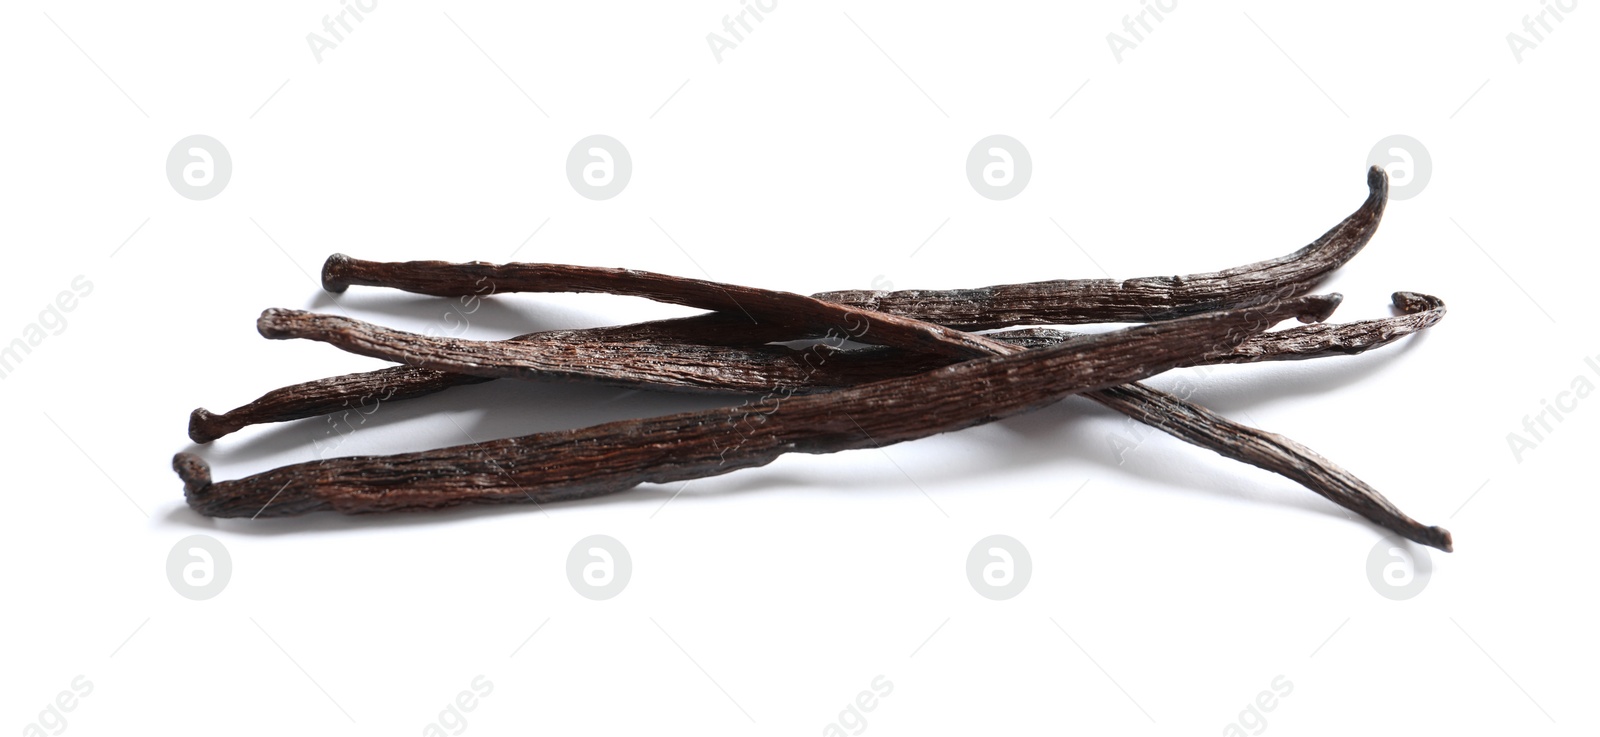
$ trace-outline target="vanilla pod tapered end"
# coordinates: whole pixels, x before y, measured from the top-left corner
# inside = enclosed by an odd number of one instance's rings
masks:
[[[1444,302],[1437,297],[1421,293],[1405,291],[1396,291],[1391,297],[1393,306],[1404,314],[1414,314],[1431,310],[1444,311]]]
[[[1376,165],[1371,165],[1369,169],[1367,180],[1370,192],[1374,195],[1381,196],[1386,199],[1388,194],[1389,180],[1386,170],[1380,166]]]
[[[1343,293],[1333,292],[1327,294],[1306,298],[1305,307],[1297,316],[1300,321],[1306,323],[1318,323],[1327,320],[1336,310],[1343,300]]]
[[[250,518],[295,515],[330,508],[322,499],[303,493],[303,486],[295,486],[288,481],[282,484],[272,483],[260,489],[241,489],[236,482],[228,481],[214,484],[209,464],[193,453],[181,452],[173,456],[172,467],[184,484],[185,501],[192,510],[207,517],[230,518]]]
[[[259,334],[266,338],[276,340],[288,339],[295,336],[286,328],[286,322],[289,316],[298,311],[288,310],[280,308],[268,308],[262,312],[257,321],[257,329]]]
[[[1441,527],[1436,526],[1432,526],[1427,528],[1429,539],[1422,542],[1445,552],[1453,552],[1453,537],[1449,531]]]

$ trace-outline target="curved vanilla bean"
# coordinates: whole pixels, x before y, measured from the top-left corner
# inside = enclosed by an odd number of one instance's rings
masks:
[[[1310,292],[1321,279],[1347,262],[1367,244],[1379,225],[1387,200],[1388,178],[1384,169],[1373,165],[1366,176],[1370,195],[1356,211],[1310,244],[1285,256],[1214,272],[1123,280],[1107,279],[1058,280],[954,290],[840,291],[818,293],[815,298],[862,309],[907,317],[967,331],[1031,324],[1069,324],[1152,321],[1283,299]],[[631,294],[737,314],[755,309],[739,303],[760,298],[731,286],[625,270],[534,264],[445,263],[436,261],[372,262],[335,254],[323,265],[323,288],[338,293],[353,285],[380,286],[439,296],[474,296],[506,292],[600,291]],[[711,288],[694,301],[682,301],[688,287]]]
[[[334,253],[325,262],[322,279],[326,290],[338,293],[353,284],[392,287],[423,295],[469,297],[508,292],[560,292],[599,293],[643,297],[662,302],[738,314],[765,316],[766,321],[792,330],[836,333],[863,342],[929,352],[960,359],[992,354],[993,340],[930,323],[829,302],[792,293],[635,270],[557,264],[420,261],[398,262],[369,262]],[[258,322],[258,329],[268,338],[275,325],[267,311]]]
[[[684,318],[660,323],[673,323],[670,337],[653,324],[615,328],[548,331],[520,336],[496,345],[523,344],[541,357],[531,360],[520,345],[513,351],[492,350],[474,355],[476,376],[405,365],[298,384],[269,392],[252,402],[219,415],[200,407],[191,414],[188,433],[196,443],[206,443],[253,424],[300,419],[431,394],[449,387],[479,383],[501,376],[534,377],[532,366],[557,364],[548,378],[598,371],[597,382],[627,384],[635,378],[658,389],[762,392],[784,387],[803,393],[915,374],[949,363],[941,358],[878,347],[838,351],[823,344],[804,349],[773,345],[748,346],[737,350],[704,345],[718,334],[701,334],[707,322]],[[1201,359],[1208,363],[1238,363],[1354,354],[1382,346],[1435,324],[1445,313],[1444,303],[1432,296],[1398,291],[1392,299],[1402,315],[1340,324],[1322,323],[1298,326],[1255,336],[1225,353],[1215,352]],[[1032,328],[990,334],[993,339],[1028,348],[1050,347],[1072,336],[1064,331]],[[642,343],[633,356],[643,360],[629,365],[618,360],[618,344]],[[396,346],[366,354],[398,361],[412,361],[413,353],[387,353]],[[702,380],[694,383],[681,381],[686,375]],[[604,354],[603,362],[589,357]]]
[[[1259,307],[1208,314],[1102,334],[1077,337],[1051,348],[971,360],[921,374],[811,396],[766,398],[752,405],[671,415],[398,455],[337,458],[288,466],[232,481],[212,482],[207,464],[194,454],[180,453],[172,461],[191,507],[208,516],[284,516],[322,510],[350,513],[434,509],[459,505],[558,501],[613,493],[644,483],[698,478],[763,465],[788,452],[823,453],[891,444],[977,425],[1046,405],[1070,394],[1134,381],[1174,367],[1191,356],[1240,342],[1287,315],[1315,310],[1323,298],[1308,297]]]
[[[413,367],[480,377],[552,381],[586,381],[615,386],[677,391],[758,393],[781,388],[804,393],[916,374],[951,363],[950,359],[880,347],[838,351],[822,343],[802,350],[782,346],[734,347],[625,341],[568,343],[564,337],[538,334],[502,341],[481,341],[420,335],[338,316],[290,310],[270,310],[262,315],[263,333],[279,339],[298,338],[324,342],[364,356],[405,363]],[[1343,324],[1313,324],[1257,335],[1242,344],[1196,357],[1184,365],[1197,365],[1302,359],[1364,352],[1436,323],[1444,313],[1443,303],[1431,296],[1402,292],[1394,294],[1395,305],[1409,314]],[[1056,344],[1071,336],[1067,332],[1032,330],[1008,340],[1005,333],[988,336],[1018,347]]]
[[[1209,410],[1135,383],[1085,394],[1092,400],[1195,445],[1212,449],[1222,455],[1284,476],[1353,512],[1412,541],[1450,552],[1453,548],[1452,536],[1445,528],[1424,525],[1404,514],[1371,486],[1304,446],[1283,436],[1236,423]]]
[[[451,387],[487,382],[489,378],[456,373],[446,373],[412,366],[400,365],[372,371],[341,375],[283,387],[270,391],[249,403],[224,413],[214,413],[202,407],[191,411],[188,429],[190,439],[202,445],[254,424],[282,422],[349,411],[369,412],[382,403],[426,396]]]
[[[1293,253],[1273,259],[1213,272],[1178,276],[1157,276],[1125,280],[1105,279],[1060,280],[969,289],[876,291],[854,290],[818,293],[816,298],[926,320],[962,330],[979,330],[1027,324],[1070,324],[1155,321],[1230,307],[1263,303],[1308,293],[1326,276],[1354,257],[1370,241],[1384,213],[1389,182],[1385,170],[1373,165],[1368,172],[1369,195],[1359,209],[1315,241]]]

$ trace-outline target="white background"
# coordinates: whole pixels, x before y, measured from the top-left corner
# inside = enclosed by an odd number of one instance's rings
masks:
[[[1600,354],[1592,319],[1596,10],[1581,2],[1518,62],[1505,40],[1540,3],[1348,3],[1298,11],[1265,3],[1182,3],[1118,61],[1105,40],[1140,3],[970,5],[781,3],[718,63],[705,39],[740,2],[542,6],[382,2],[318,63],[305,40],[340,4],[326,0],[238,10],[226,4],[7,3],[0,18],[5,263],[0,342],[19,337],[80,274],[94,289],[1,383],[6,466],[4,729],[69,732],[420,734],[480,674],[495,687],[466,717],[464,733],[668,731],[687,734],[821,734],[881,674],[894,690],[843,732],[871,734],[1078,731],[1142,734],[1433,732],[1571,734],[1593,731],[1592,452],[1600,410],[1582,402],[1518,461],[1506,438],[1580,376],[1600,385],[1583,358]],[[1328,284],[1347,295],[1338,320],[1383,316],[1397,288],[1441,295],[1451,312],[1430,334],[1357,358],[1184,372],[1207,407],[1302,441],[1371,482],[1417,519],[1454,530],[1458,553],[1432,553],[1433,578],[1415,599],[1382,598],[1365,570],[1381,531],[1285,480],[1154,434],[1118,465],[1108,438],[1130,430],[1122,419],[1080,399],[981,428],[878,450],[800,457],[688,485],[648,486],[596,502],[385,519],[206,520],[188,511],[169,465],[193,407],[227,410],[279,385],[383,365],[310,342],[265,342],[253,328],[263,307],[326,309],[418,331],[443,319],[444,301],[356,288],[333,304],[311,277],[333,251],[371,259],[528,260],[639,268],[803,292],[872,286],[951,287],[1055,278],[1189,273],[1280,255],[1310,241],[1361,203],[1368,150],[1391,133],[1421,140],[1434,162],[1426,189],[1391,206],[1371,246]],[[385,407],[336,454],[401,452],[736,401],[497,382]],[[624,298],[513,294],[473,315],[473,338],[688,313]],[[327,425],[310,420],[248,430],[199,450],[222,480],[316,457]],[[615,136],[632,152],[633,180],[612,200],[579,198],[563,172],[570,147],[595,132]],[[995,132],[1015,136],[1032,152],[1033,180],[1012,200],[980,198],[963,173],[968,149]],[[1013,536],[1031,551],[1033,575],[1022,595],[1000,603],[977,596],[965,575],[967,552],[988,534]],[[565,577],[568,550],[591,533],[622,540],[635,566],[628,588],[609,602],[580,598]],[[180,198],[164,175],[169,149],[196,132],[221,140],[233,158],[232,180],[213,200]],[[166,580],[168,551],[196,532],[214,536],[232,554],[233,576],[216,599],[183,599]],[[94,688],[60,718],[40,715],[81,674]],[[1280,675],[1294,686],[1272,711],[1240,715]]]

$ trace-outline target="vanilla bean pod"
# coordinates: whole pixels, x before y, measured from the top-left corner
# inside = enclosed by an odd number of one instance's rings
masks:
[[[958,329],[979,330],[1027,324],[1073,324],[1161,320],[1196,313],[1281,299],[1311,291],[1323,278],[1350,260],[1371,240],[1385,209],[1389,181],[1384,169],[1373,165],[1366,176],[1370,194],[1360,208],[1311,244],[1289,255],[1220,271],[1179,276],[1157,276],[1125,280],[1106,279],[1062,280],[958,290],[842,291],[816,294],[821,299],[927,320]]]
[[[323,285],[329,292],[338,292],[352,284],[383,286],[434,296],[473,297],[489,292],[558,292],[597,293],[643,297],[661,302],[749,316],[752,323],[761,322],[753,316],[760,313],[768,322],[802,335],[810,331],[837,333],[855,340],[963,359],[994,353],[993,340],[922,321],[824,301],[798,294],[629,269],[534,263],[493,264],[485,262],[452,263],[440,261],[369,262],[334,253],[324,264]],[[258,330],[266,337],[275,337],[276,324],[271,309],[258,320]]]
[[[404,371],[433,370],[436,377],[446,372],[482,378],[514,378],[545,381],[578,380],[623,387],[681,391],[759,393],[783,387],[803,393],[922,373],[952,362],[947,358],[880,347],[840,350],[822,342],[803,349],[775,345],[735,347],[624,341],[571,343],[559,333],[553,337],[537,334],[503,341],[481,341],[429,336],[386,328],[345,317],[290,310],[270,310],[262,315],[263,333],[277,339],[314,339],[360,355],[409,364]],[[1408,314],[1343,324],[1316,323],[1254,336],[1240,345],[1195,357],[1185,366],[1299,359],[1364,352],[1434,324],[1444,313],[1443,303],[1435,298],[1402,291],[1394,295],[1395,305]],[[1033,330],[1008,341],[1006,332],[986,336],[1019,348],[1018,341],[1040,347],[1066,341],[1070,332]]]
[[[1372,487],[1308,448],[1286,437],[1233,422],[1213,412],[1137,383],[1085,394],[1092,400],[1195,445],[1215,449],[1222,455],[1289,478],[1335,503],[1415,542],[1450,552],[1453,548],[1452,536],[1445,528],[1424,525],[1407,516]]]
[[[1127,383],[1167,370],[1198,354],[1243,341],[1286,316],[1328,311],[1333,304],[1324,297],[1304,297],[1289,301],[1072,338],[1055,347],[970,360],[922,374],[808,396],[770,397],[752,405],[670,415],[398,455],[337,458],[291,465],[232,481],[213,482],[206,462],[191,453],[179,453],[173,461],[191,507],[209,516],[246,517],[295,515],[324,509],[349,513],[436,509],[464,504],[541,503],[611,494],[640,484],[698,478],[766,464],[787,452],[824,453],[891,444],[973,426],[1043,406],[1070,394]]]
[[[1287,298],[1311,291],[1321,279],[1347,262],[1369,242],[1380,222],[1387,201],[1388,179],[1384,169],[1373,165],[1367,173],[1368,197],[1356,211],[1306,247],[1281,257],[1209,273],[1129,279],[1058,280],[954,290],[906,290],[891,292],[852,290],[819,293],[816,298],[861,309],[908,317],[960,330],[978,330],[1029,324],[1072,324],[1158,320]],[[324,265],[322,280],[326,290],[339,293],[352,285],[382,286],[437,296],[470,296],[493,292],[603,291],[617,294],[615,282],[592,290],[609,271],[639,275],[638,290],[626,293],[682,304],[683,286],[695,280],[672,280],[671,284],[652,285],[647,273],[541,264],[451,264],[433,261],[387,263],[366,261],[335,254]],[[748,311],[737,303],[758,298],[728,289],[720,309],[735,314]],[[653,285],[664,289],[657,295],[648,294]]]

